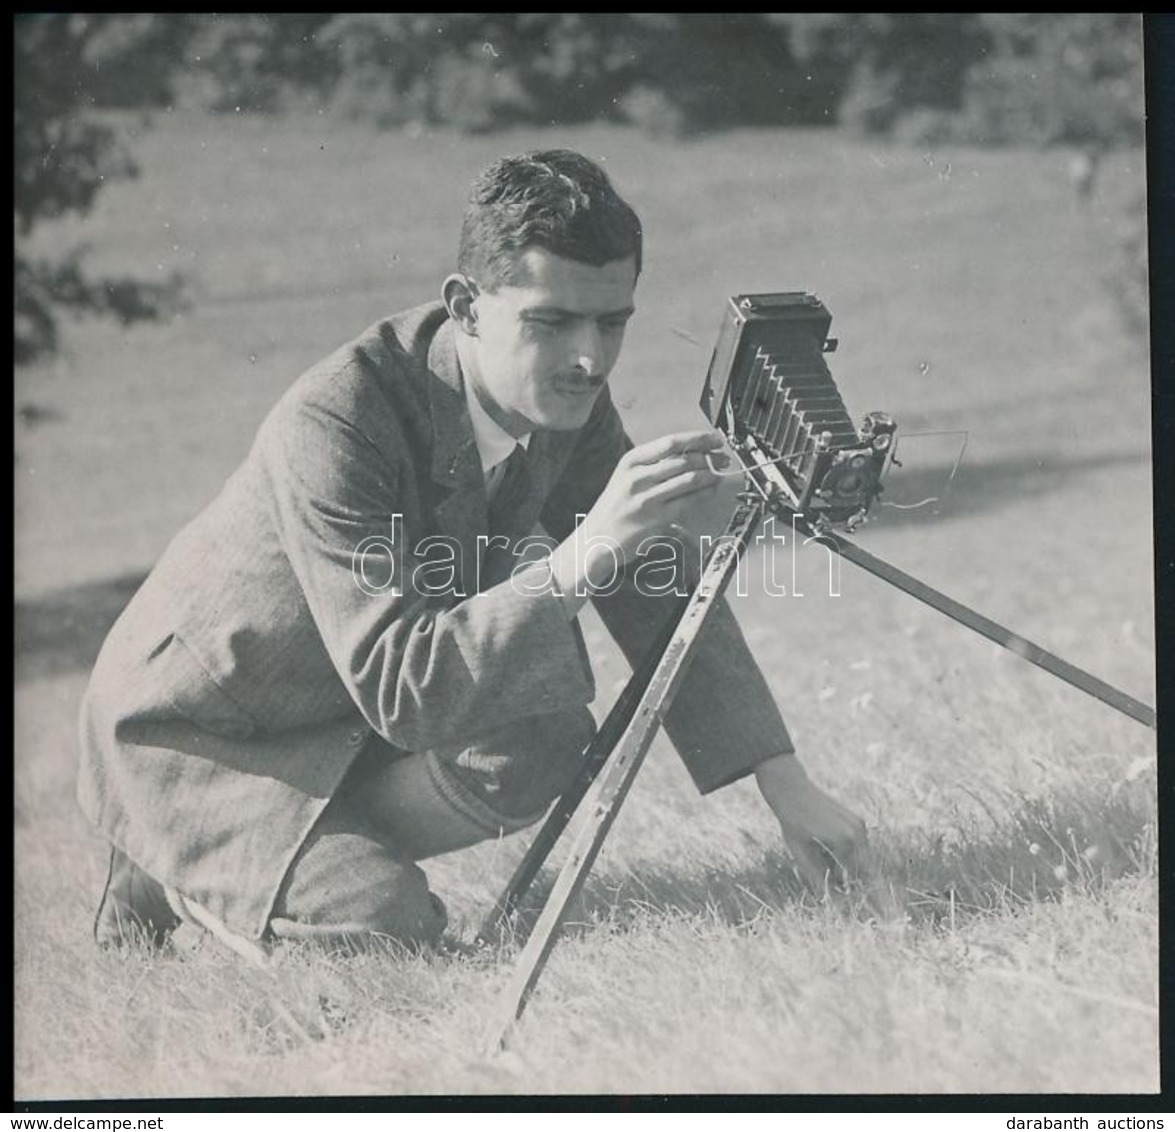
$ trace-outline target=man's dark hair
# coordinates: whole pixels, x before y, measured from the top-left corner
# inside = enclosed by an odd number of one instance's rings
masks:
[[[642,257],[642,230],[635,212],[616,192],[604,171],[584,156],[570,150],[554,149],[503,157],[484,170],[473,183],[463,222],[458,253],[458,269],[488,290],[513,281],[519,257],[527,247],[540,246],[555,255],[596,266],[632,256],[639,276]]]

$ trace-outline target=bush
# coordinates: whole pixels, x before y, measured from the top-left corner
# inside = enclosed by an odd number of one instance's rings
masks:
[[[318,38],[333,18],[329,14],[292,14],[202,15],[188,17],[183,55],[172,72],[172,89],[177,102],[210,110],[273,113],[290,109],[308,100],[323,100],[338,80],[337,60]],[[176,16],[155,16],[160,20],[178,20]]]
[[[1142,41],[1140,17],[1135,13],[997,13],[978,16],[989,48],[967,70],[958,114],[950,120],[952,135],[959,140],[984,145],[1002,144],[1070,145],[1099,148],[1141,144],[1143,137]]]
[[[979,18],[971,14],[892,14],[871,13],[848,16],[842,50],[846,55],[847,82],[840,100],[838,121],[852,129],[862,133],[893,132],[912,115],[928,123],[957,112],[963,101],[966,75],[989,48],[989,39]]]
[[[609,14],[547,13],[480,14],[349,14],[333,18],[321,30],[317,42],[337,77],[333,91],[334,102],[350,113],[390,124],[417,121],[481,130],[517,122],[568,123],[615,116],[615,100],[630,81],[635,58],[625,39],[632,17]]]

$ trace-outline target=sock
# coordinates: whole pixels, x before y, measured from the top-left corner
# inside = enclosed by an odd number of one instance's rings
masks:
[[[413,860],[420,860],[461,849],[500,835],[507,827],[479,800],[469,800],[448,780],[442,764],[431,753],[410,755],[391,762],[363,781],[364,804],[372,817]]]

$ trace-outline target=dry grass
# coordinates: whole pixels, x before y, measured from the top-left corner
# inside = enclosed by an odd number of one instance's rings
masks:
[[[722,298],[734,291],[805,288],[826,299],[842,344],[833,366],[851,410],[889,409],[907,429],[969,429],[968,460],[945,496],[945,442],[912,442],[891,499],[944,495],[935,508],[881,511],[860,539],[873,550],[1146,700],[1153,680],[1148,387],[1144,348],[1121,331],[1100,278],[1116,244],[1119,209],[1141,179],[1141,161],[1120,157],[1087,210],[1069,200],[1063,155],[1017,152],[918,153],[805,132],[746,132],[680,145],[610,130],[468,139],[443,134],[377,135],[323,121],[164,120],[140,141],[144,178],[106,193],[93,220],[44,233],[47,244],[89,238],[96,267],[191,272],[193,310],[168,327],[77,326],[60,361],[16,374],[16,401],[51,414],[17,431],[16,949],[16,1093],[19,1098],[530,1092],[1154,1092],[1158,1085],[1154,736],[847,566],[840,598],[828,598],[821,550],[800,558],[801,597],[767,597],[757,583],[765,552],[751,554],[749,593],[734,604],[813,775],[867,815],[877,856],[872,901],[819,904],[793,883],[773,821],[747,782],[699,799],[664,740],[659,740],[607,844],[570,935],[559,947],[507,1055],[482,1055],[511,957],[330,956],[290,947],[262,972],[207,944],[166,956],[96,954],[87,929],[102,870],[101,849],[73,805],[75,712],[87,665],[111,618],[174,531],[218,490],[272,400],[300,369],[385,312],[430,296],[448,265],[464,183],[497,151],[559,142],[603,158],[646,219],[648,262],[639,315],[612,387],[638,439],[697,423],[696,396]],[[517,837],[429,863],[457,933],[468,938],[523,847]],[[625,674],[615,649],[589,617],[602,712]]]

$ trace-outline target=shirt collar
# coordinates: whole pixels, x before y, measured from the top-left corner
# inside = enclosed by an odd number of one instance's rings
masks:
[[[467,377],[464,383],[465,397],[481,462],[483,473],[487,473],[512,454],[517,443],[528,448],[532,434],[528,433],[520,438],[515,438],[493,419],[482,405]]]

